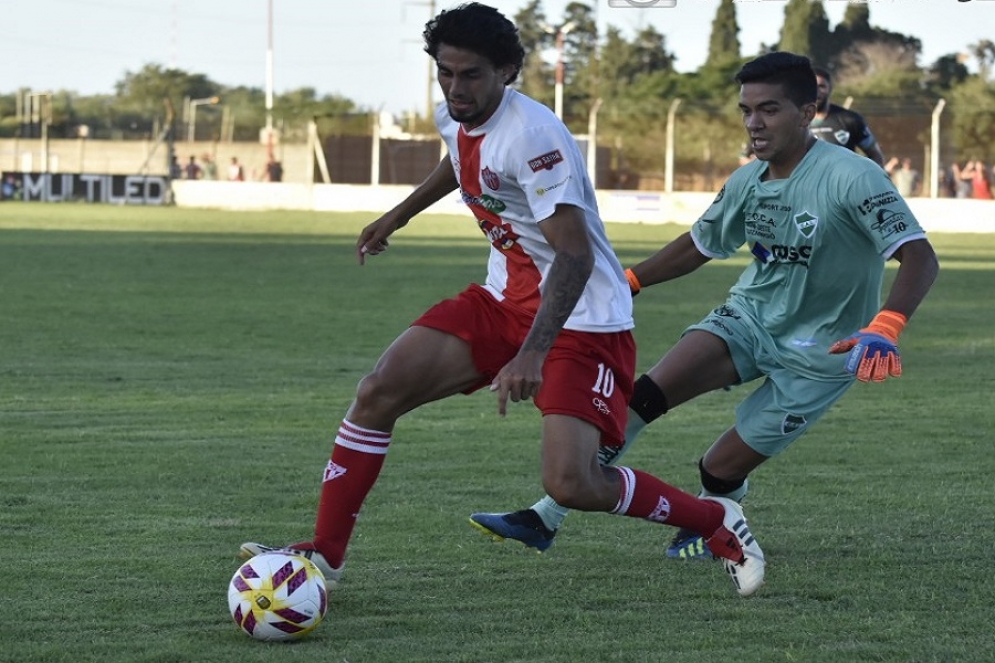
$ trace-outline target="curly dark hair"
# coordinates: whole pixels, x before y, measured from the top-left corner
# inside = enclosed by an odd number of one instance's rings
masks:
[[[510,84],[516,80],[523,65],[525,52],[521,43],[517,27],[496,9],[476,2],[470,2],[444,11],[427,23],[424,30],[425,52],[435,60],[441,44],[472,51],[486,58],[496,67],[512,64],[515,70],[505,84]]]
[[[778,51],[763,55],[745,64],[735,76],[735,81],[741,84],[756,82],[781,85],[789,99],[798,107],[815,102],[817,97],[817,81],[810,59],[804,56],[782,51]]]

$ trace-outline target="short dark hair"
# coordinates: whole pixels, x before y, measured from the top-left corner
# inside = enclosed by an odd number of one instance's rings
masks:
[[[746,63],[735,76],[735,81],[741,84],[758,82],[781,85],[789,99],[797,106],[815,102],[817,97],[817,81],[811,62],[807,57],[784,51],[777,51],[766,54]]]
[[[831,73],[826,68],[818,66],[813,66],[812,68],[815,75],[826,80],[831,87],[833,83],[833,78]]]
[[[524,63],[525,50],[521,43],[517,27],[496,9],[476,2],[471,2],[443,11],[427,23],[424,30],[425,52],[436,60],[440,44],[468,50],[485,57],[496,67],[514,65],[514,73],[504,84],[509,84],[515,81]]]

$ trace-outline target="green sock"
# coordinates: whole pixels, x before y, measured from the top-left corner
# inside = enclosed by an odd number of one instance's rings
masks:
[[[617,448],[602,447],[599,453],[599,461],[604,465],[614,465],[625,453],[642,430],[647,426],[646,422],[629,408],[628,413],[628,422],[625,432],[625,440],[622,446]],[[557,530],[571,510],[561,506],[547,495],[530,507],[537,513],[548,529]]]

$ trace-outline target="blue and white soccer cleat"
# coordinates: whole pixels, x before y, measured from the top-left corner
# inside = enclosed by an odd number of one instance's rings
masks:
[[[714,556],[705,543],[704,539],[698,533],[682,527],[675,535],[666,551],[667,557],[676,559],[691,560],[697,560],[714,559]]]
[[[510,539],[518,541],[540,553],[547,550],[552,544],[557,530],[550,530],[543,522],[537,513],[531,509],[507,513],[473,513],[468,520],[476,528],[496,541]]]

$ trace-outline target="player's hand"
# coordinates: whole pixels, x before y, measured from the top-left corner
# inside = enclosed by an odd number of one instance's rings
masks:
[[[857,379],[863,382],[881,382],[889,377],[899,377],[902,373],[901,359],[897,346],[898,337],[906,321],[905,316],[891,311],[881,311],[869,325],[849,338],[835,342],[828,351],[832,354],[849,353],[845,366],[847,371],[855,375]]]
[[[490,390],[496,392],[498,397],[498,411],[501,416],[506,415],[508,400],[518,402],[534,398],[538,393],[542,385],[542,366],[546,353],[522,351],[500,370],[491,383]]]
[[[357,257],[360,265],[365,264],[366,255],[377,255],[387,250],[389,245],[388,237],[401,225],[388,215],[384,215],[364,228],[361,232],[356,244]]]

